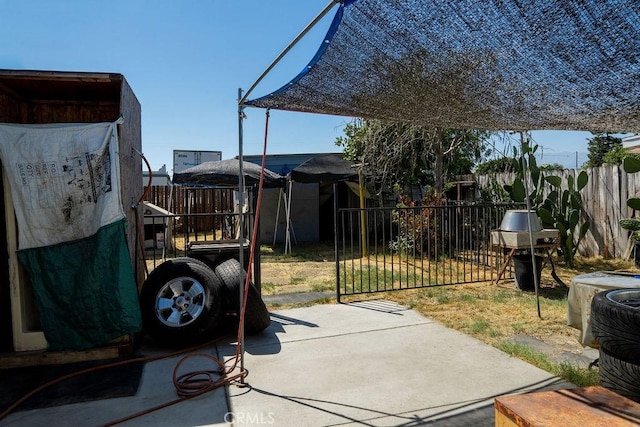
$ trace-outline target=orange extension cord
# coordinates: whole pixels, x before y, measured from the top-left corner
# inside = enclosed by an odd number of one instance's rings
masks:
[[[264,142],[255,216],[250,247],[250,253],[244,287],[243,300],[240,313],[235,355],[225,363],[217,358],[205,353],[197,353],[189,354],[181,359],[174,368],[173,375],[173,383],[179,397],[174,400],[104,424],[104,426],[113,426],[206,393],[225,385],[231,384],[238,380],[244,380],[249,372],[244,368],[234,373],[242,356],[241,351],[243,339],[243,330],[248,291],[251,281],[251,270],[254,260],[254,254],[262,196],[268,136],[269,108],[266,113]],[[68,379],[88,373],[136,362],[151,362],[172,357],[191,352],[203,347],[212,345],[226,337],[221,337],[197,346],[163,355],[145,357],[141,357],[90,368],[60,377],[37,388],[28,393],[13,404],[0,414],[0,421],[7,416],[21,404],[33,396],[45,389]],[[195,371],[178,375],[180,367],[188,360],[196,357],[208,359],[215,365],[216,369]],[[142,199],[150,186],[147,186],[143,194]],[[142,156],[149,168],[148,163],[142,154],[138,153]]]

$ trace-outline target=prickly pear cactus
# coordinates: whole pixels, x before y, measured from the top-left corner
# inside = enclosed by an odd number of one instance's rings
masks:
[[[560,240],[559,250],[567,266],[573,266],[575,257],[579,244],[590,228],[590,223],[587,219],[581,223],[582,197],[580,192],[586,185],[588,181],[588,175],[584,170],[575,178],[569,174],[567,178],[566,188],[563,188],[561,176],[547,175],[537,165],[535,155],[538,145],[530,146],[529,142],[523,142],[521,154],[514,147],[514,158],[518,160],[517,165],[516,176],[512,185],[504,185],[512,200],[523,203],[528,198],[532,209],[536,211],[545,228],[555,228],[559,230]],[[527,196],[524,183],[526,167],[531,177],[532,188]],[[640,208],[640,198],[638,204]]]

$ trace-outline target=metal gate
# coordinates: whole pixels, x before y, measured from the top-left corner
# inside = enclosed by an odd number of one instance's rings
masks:
[[[490,281],[495,279],[506,258],[503,249],[491,245],[490,230],[497,229],[507,209],[522,208],[511,204],[481,204],[382,208],[336,208],[335,217],[336,288],[338,302],[342,296],[438,286]],[[504,278],[514,277],[509,267],[505,272]]]

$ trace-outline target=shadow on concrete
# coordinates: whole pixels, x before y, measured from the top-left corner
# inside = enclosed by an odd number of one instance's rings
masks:
[[[279,395],[266,390],[250,387],[252,391],[272,397],[285,400],[321,412],[342,418],[344,422],[328,424],[334,426],[352,423],[365,426],[391,425],[399,427],[407,427],[427,425],[437,425],[458,427],[479,426],[494,426],[495,419],[493,399],[510,394],[526,393],[567,388],[568,383],[558,378],[550,380],[546,380],[531,384],[496,395],[491,395],[476,399],[458,402],[446,405],[419,408],[400,413],[391,413],[375,409],[325,400],[294,396]],[[360,417],[351,416],[344,413],[352,410],[362,411],[370,416]]]

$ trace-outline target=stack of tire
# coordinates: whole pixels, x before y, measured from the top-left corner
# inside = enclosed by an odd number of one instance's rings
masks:
[[[591,308],[591,325],[594,336],[599,346],[599,375],[600,385],[632,400],[640,403],[640,289],[618,289],[600,292],[593,298]]]
[[[144,283],[140,293],[140,304],[144,331],[150,335],[156,342],[174,347],[183,347],[208,341],[222,335],[228,327],[229,319],[236,319],[236,328],[241,307],[240,296],[240,287],[245,284],[241,281],[246,275],[237,259],[227,259],[212,266],[202,261],[188,257],[170,259],[161,264],[150,273]],[[270,325],[270,316],[257,288],[251,282],[247,294],[246,310],[244,320],[244,332],[249,335],[259,333]]]

